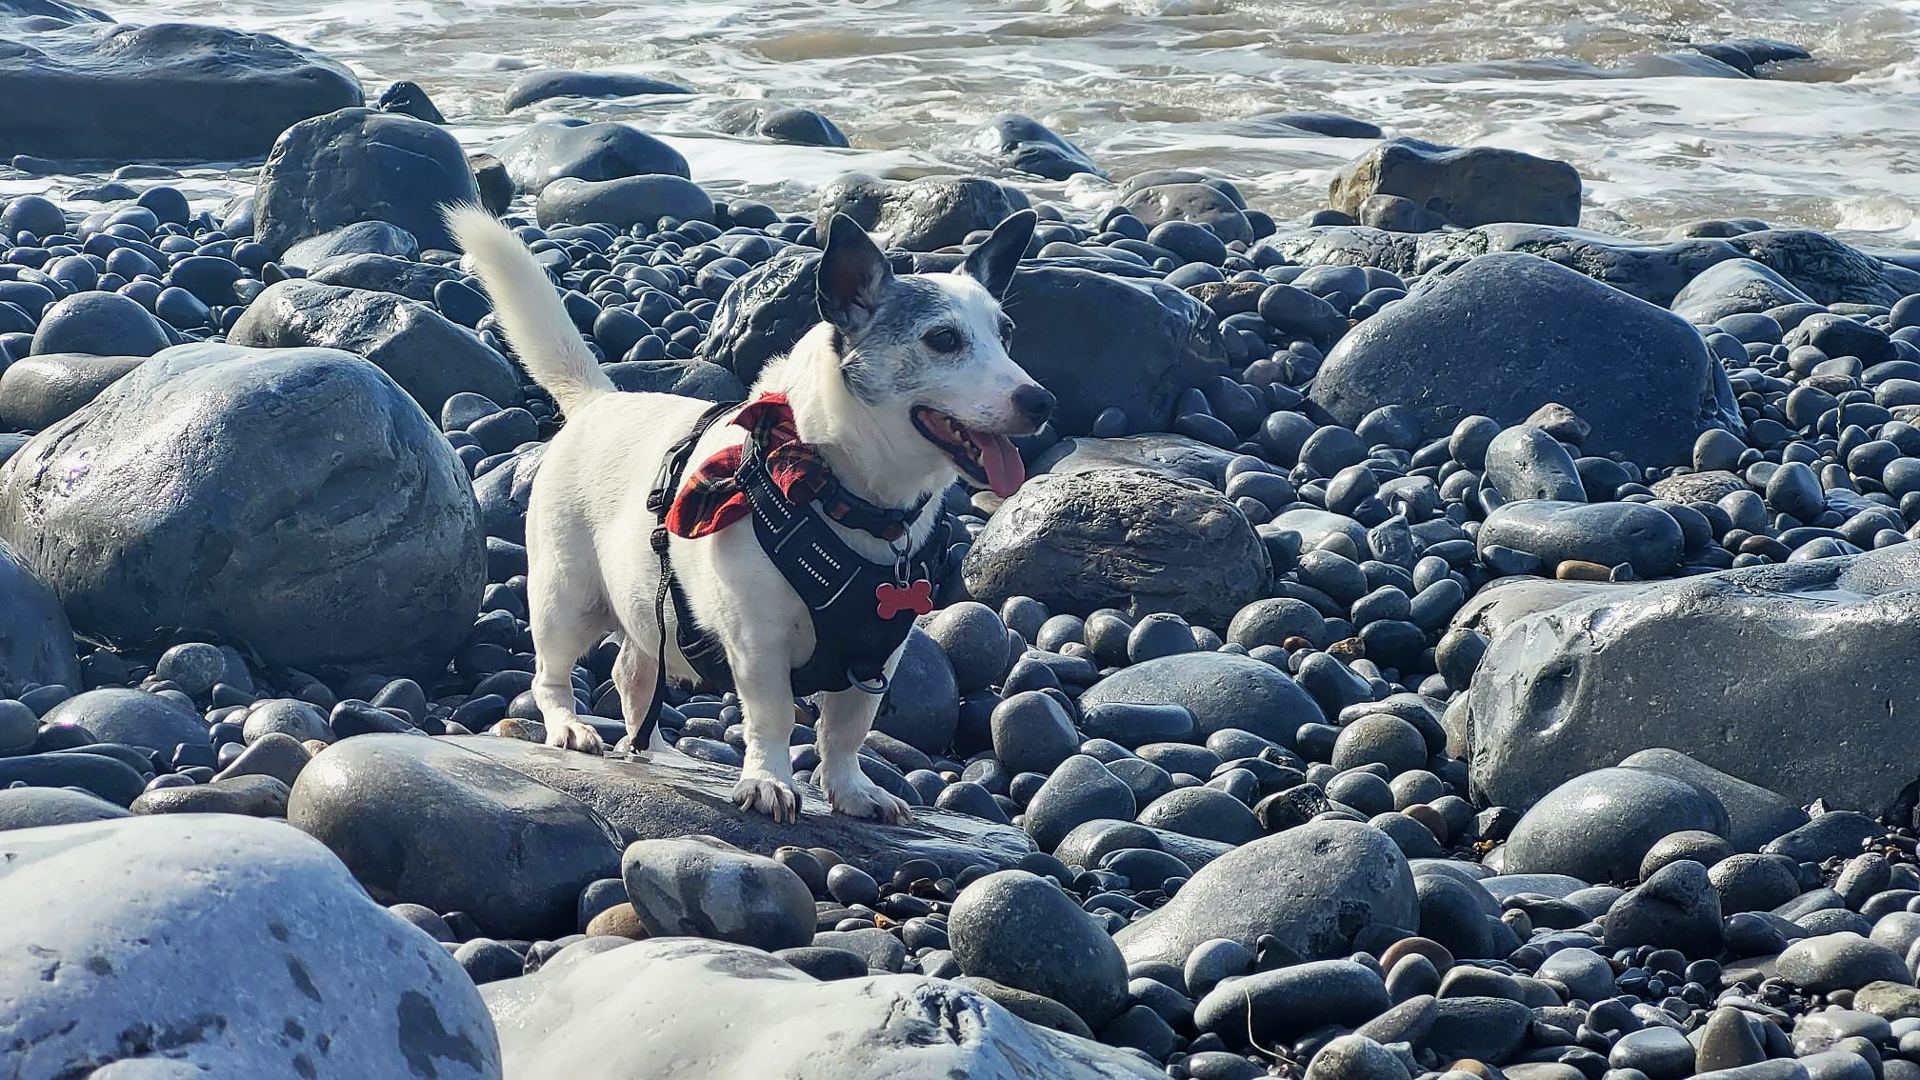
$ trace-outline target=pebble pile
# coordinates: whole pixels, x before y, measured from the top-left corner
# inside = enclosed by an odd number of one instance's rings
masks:
[[[1099,171],[1072,143],[1025,116],[998,120],[1006,177],[842,178],[802,208],[712,198],[669,146],[626,124],[541,121],[470,157],[417,86],[402,83],[373,107],[316,99],[276,137],[253,194],[210,213],[147,164],[92,190],[9,199],[0,215],[0,747],[0,1071],[22,1078],[216,1075],[603,1079],[788,1075],[1367,1080],[1920,1080],[1920,863],[1916,859],[1920,679],[1920,257],[1743,219],[1696,222],[1650,240],[1579,231],[1580,177],[1518,152],[1362,141],[1311,222],[1278,223],[1203,170],[1130,176],[1097,213],[1034,200],[1006,179]],[[736,812],[726,799],[743,745],[737,700],[676,689],[663,719],[674,753],[590,757],[542,747],[526,618],[525,499],[560,416],[518,366],[436,213],[461,198],[505,213],[553,276],[581,333],[619,387],[732,401],[811,324],[819,222],[843,210],[884,240],[901,272],[947,271],[1004,216],[1031,204],[1042,220],[1009,297],[1014,357],[1060,398],[1054,423],[1019,446],[1033,478],[1013,497],[950,491],[957,527],[939,607],[911,636],[861,764],[917,813],[902,827],[835,818],[813,792],[797,826]],[[735,118],[751,136],[844,146],[858,120],[769,105]],[[625,733],[603,641],[574,670],[580,709],[612,744]],[[653,90],[637,77],[541,72],[514,87],[514,104]],[[8,33],[113,36],[54,0],[0,0]],[[333,86],[345,69],[269,39],[249,78],[323,70]],[[1296,126],[1370,140],[1379,130],[1349,117],[1294,117]],[[801,780],[818,761],[804,701],[791,750]]]

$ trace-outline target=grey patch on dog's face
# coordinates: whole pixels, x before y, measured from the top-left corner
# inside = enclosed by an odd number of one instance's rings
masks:
[[[934,407],[972,425],[992,430],[1009,422],[1006,405],[1012,384],[1028,380],[1005,352],[1013,323],[979,283],[962,275],[914,275],[895,278],[871,318],[856,335],[842,337],[841,370],[848,389],[865,404],[876,407],[894,404]]]

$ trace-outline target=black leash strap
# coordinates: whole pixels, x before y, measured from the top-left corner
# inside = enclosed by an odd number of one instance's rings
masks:
[[[711,406],[700,415],[688,433],[669,447],[663,458],[660,469],[646,502],[647,509],[657,517],[651,536],[651,546],[658,559],[659,580],[656,596],[656,618],[658,630],[657,674],[654,694],[646,714],[632,736],[630,752],[639,752],[646,749],[658,724],[668,684],[666,607],[670,591],[674,586],[669,554],[669,532],[665,523],[665,517],[679,486],[686,466],[699,440],[721,416],[740,407],[740,402],[723,402]]]

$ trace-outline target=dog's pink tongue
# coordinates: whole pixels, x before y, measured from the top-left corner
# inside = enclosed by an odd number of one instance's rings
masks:
[[[974,439],[981,449],[980,462],[992,490],[1003,498],[1012,496],[1025,480],[1024,463],[1010,440],[1004,435],[975,432]]]

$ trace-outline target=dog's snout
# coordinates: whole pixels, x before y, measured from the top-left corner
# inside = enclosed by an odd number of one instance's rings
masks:
[[[1056,399],[1053,394],[1037,384],[1025,384],[1015,389],[1012,395],[1012,403],[1019,414],[1037,429],[1049,419],[1056,404]]]

